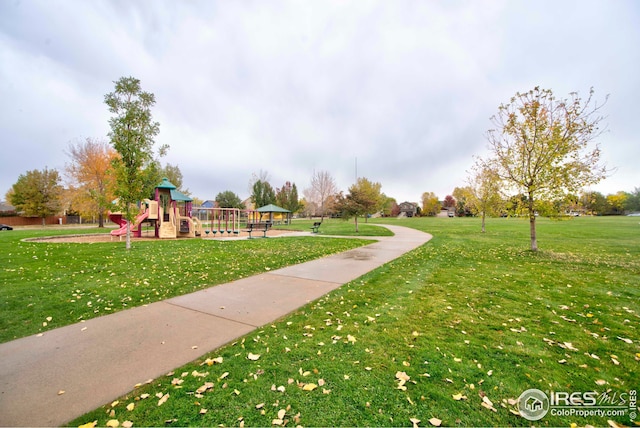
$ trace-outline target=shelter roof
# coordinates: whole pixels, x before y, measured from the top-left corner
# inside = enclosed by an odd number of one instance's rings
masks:
[[[273,204],[269,204],[269,205],[264,206],[257,209],[256,211],[263,213],[275,212],[276,213],[290,213],[291,211],[285,209],[280,207]]]

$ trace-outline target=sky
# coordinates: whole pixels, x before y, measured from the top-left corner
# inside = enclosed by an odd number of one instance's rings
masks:
[[[161,162],[179,166],[190,194],[206,201],[227,189],[246,199],[252,175],[267,173],[274,188],[282,187],[288,181],[295,183],[301,196],[315,171],[326,171],[335,179],[338,189],[346,192],[359,176],[382,184],[382,192],[400,202],[419,201],[423,192],[433,192],[441,199],[465,184],[475,156],[488,156],[487,130],[492,127],[490,119],[514,95],[541,86],[566,99],[572,91],[586,97],[591,87],[596,101],[604,103],[606,131],[597,138],[604,162],[615,171],[610,177],[589,189],[608,194],[640,187],[640,144],[636,128],[640,115],[640,2],[629,0],[537,0],[439,0],[307,0],[216,1],[212,0],[0,0],[0,199],[26,171],[48,168],[63,171],[69,161],[68,146],[89,138],[108,141],[110,115],[103,99],[121,76],[139,78],[143,90],[154,94],[153,118],[161,124],[155,145],[169,144],[170,150]]]

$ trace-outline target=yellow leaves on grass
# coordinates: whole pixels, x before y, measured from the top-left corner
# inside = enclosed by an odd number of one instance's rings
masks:
[[[223,362],[223,357],[218,357],[211,359],[212,358],[208,358],[200,365],[205,365],[211,366],[215,364],[222,364]]]
[[[461,393],[457,393],[459,394],[453,394],[452,397],[455,401],[467,400],[467,396],[466,396]]]
[[[489,410],[494,411],[492,412],[497,412],[491,400],[485,395],[481,395],[482,399],[481,405]]]
[[[432,418],[430,418],[429,421],[430,424],[436,427],[440,427],[442,424],[442,420],[434,417]]]
[[[398,383],[397,389],[404,391],[408,390],[406,389],[408,388],[404,385],[410,380],[410,377],[406,372],[402,371],[397,371],[395,375],[395,377]]]
[[[254,354],[250,352],[247,356],[247,360],[248,359],[252,361],[256,361],[262,356],[259,354]]]
[[[159,406],[163,405],[167,401],[170,396],[167,392],[166,394],[162,395],[159,400],[157,405]]]

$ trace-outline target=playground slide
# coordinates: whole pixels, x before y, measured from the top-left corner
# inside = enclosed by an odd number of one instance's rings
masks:
[[[127,222],[121,215],[114,215],[110,214],[109,218],[120,226],[119,228],[111,231],[110,234],[113,236],[121,236],[126,234]],[[134,225],[131,229],[132,231],[142,223],[149,215],[149,209],[147,209],[136,217]],[[119,221],[115,221],[119,219]]]

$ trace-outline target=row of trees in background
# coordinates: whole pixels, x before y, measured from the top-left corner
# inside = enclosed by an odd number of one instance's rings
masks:
[[[442,201],[432,192],[423,193],[418,215],[437,215],[443,206],[459,215],[479,215],[484,232],[486,215],[525,215],[529,217],[532,251],[537,249],[535,220],[537,215],[552,216],[564,213],[608,215],[640,210],[640,189],[605,196],[597,192],[578,192],[583,188],[598,182],[608,174],[607,168],[601,164],[599,146],[590,148],[589,143],[600,134],[600,106],[592,100],[593,89],[584,102],[575,92],[567,99],[556,99],[551,91],[537,88],[515,95],[508,103],[500,105],[497,114],[491,118],[495,127],[487,132],[491,155],[486,158],[478,158],[470,173],[467,186],[457,188]],[[6,195],[8,201],[25,215],[45,218],[63,210],[97,216],[99,225],[103,227],[104,215],[117,197],[121,211],[132,220],[133,208],[140,200],[152,196],[153,189],[165,176],[184,193],[190,194],[182,185],[182,175],[178,166],[168,164],[162,167],[159,160],[167,150],[166,146],[153,151],[154,137],[159,133],[159,124],[152,120],[150,109],[156,102],[153,94],[142,91],[139,80],[129,77],[115,82],[115,90],[104,97],[111,114],[109,141],[90,139],[70,145],[67,153],[70,159],[65,169],[67,187],[63,188],[61,174],[55,170],[33,170],[21,175]],[[269,182],[268,174],[262,171],[250,179],[251,200],[255,208],[272,204],[306,216],[356,218],[356,231],[358,217],[376,214],[395,216],[400,212],[397,201],[381,192],[381,184],[360,177],[345,193],[338,191],[335,180],[327,171],[314,172],[301,200],[296,184],[287,181],[282,187],[274,188]],[[216,198],[217,206],[245,208],[239,197],[231,191],[223,191]]]

